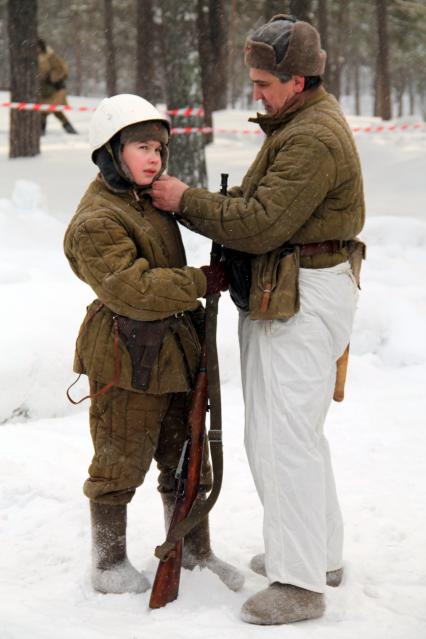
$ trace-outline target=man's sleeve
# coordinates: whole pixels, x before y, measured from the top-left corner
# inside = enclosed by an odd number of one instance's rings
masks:
[[[274,161],[260,180],[252,196],[246,199],[242,196],[228,197],[197,188],[187,189],[183,195],[181,215],[190,222],[190,228],[230,248],[256,254],[260,254],[278,247],[290,239],[303,225],[322,202],[334,184],[336,173],[334,160],[327,146],[321,141],[309,135],[302,134],[293,137],[277,154]]]

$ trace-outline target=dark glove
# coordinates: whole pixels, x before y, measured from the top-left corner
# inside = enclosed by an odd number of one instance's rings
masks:
[[[200,343],[204,343],[205,331],[205,309],[201,302],[199,302],[199,306],[195,309],[189,312],[190,317],[193,325],[197,334]]]
[[[225,271],[224,265],[221,261],[212,265],[200,267],[206,277],[207,281],[207,287],[205,295],[206,296],[218,293],[221,291],[226,291],[228,288],[228,280]]]

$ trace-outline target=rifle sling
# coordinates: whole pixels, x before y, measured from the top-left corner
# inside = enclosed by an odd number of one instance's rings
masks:
[[[220,492],[221,488],[223,472],[223,465],[222,442],[210,440],[210,450],[214,476],[213,487],[207,499],[201,502],[195,502],[186,517],[182,520],[168,533],[166,541],[155,548],[155,556],[162,561],[168,560],[169,553],[175,549],[176,543],[182,539],[197,525],[206,517],[216,502]]]

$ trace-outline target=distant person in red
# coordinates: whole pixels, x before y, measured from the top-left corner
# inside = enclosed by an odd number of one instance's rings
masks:
[[[50,104],[67,105],[66,90],[66,86],[65,81],[68,75],[67,64],[55,53],[51,47],[47,46],[44,40],[38,39],[37,47],[38,63],[39,97],[40,102]],[[70,134],[78,134],[75,129],[62,111],[54,111],[52,112],[61,123],[65,131]],[[45,135],[46,129],[46,123],[49,112],[41,112],[41,133]]]

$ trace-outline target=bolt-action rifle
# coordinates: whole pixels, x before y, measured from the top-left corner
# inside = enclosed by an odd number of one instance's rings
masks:
[[[180,460],[176,473],[176,477],[178,484],[175,501],[175,505],[166,540],[167,548],[158,566],[152,590],[149,604],[149,608],[160,608],[175,600],[178,595],[184,538],[178,538],[174,532],[175,527],[186,519],[198,492],[201,468],[205,426],[205,416],[207,408],[207,385],[206,350],[204,345],[202,352],[201,360],[194,391],[188,422],[188,436],[185,441]],[[160,546],[156,550],[157,557]]]
[[[206,516],[216,501],[220,491],[223,471],[220,383],[216,339],[218,304],[220,292],[206,297],[205,337],[188,419],[188,431],[176,473],[177,486],[174,510],[165,542],[155,550],[155,555],[160,559],[150,597],[149,607],[153,609],[162,607],[175,600],[178,596],[184,540],[184,536]],[[210,400],[210,420],[209,439],[214,479],[213,488],[207,500],[193,507],[199,488],[205,432],[205,419],[208,408],[208,400]],[[221,260],[221,246],[213,242],[210,263],[215,263]],[[221,174],[221,194],[227,195],[227,174]]]

